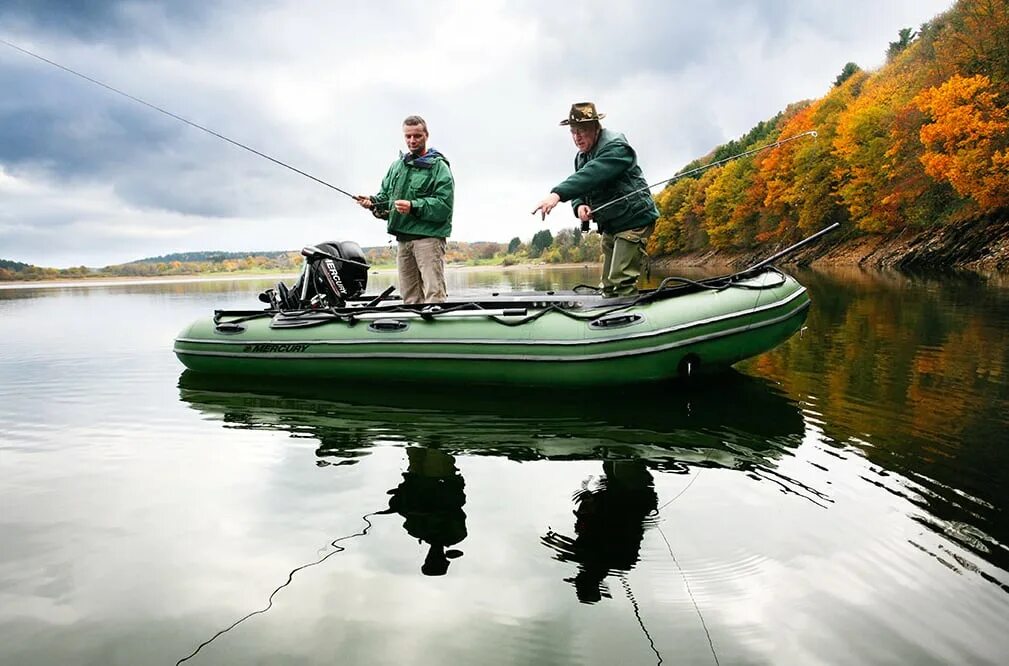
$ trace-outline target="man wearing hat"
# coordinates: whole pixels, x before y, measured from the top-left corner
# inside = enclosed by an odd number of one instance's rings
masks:
[[[572,138],[578,150],[574,162],[575,172],[557,186],[538,205],[532,213],[540,212],[543,219],[561,201],[571,201],[573,211],[587,229],[588,221],[594,219],[601,234],[604,259],[601,284],[604,298],[634,295],[645,252],[645,243],[658,217],[658,212],[633,150],[624,135],[602,127],[599,121],[606,116],[598,112],[592,102],[573,103],[567,119],[560,121],[561,126],[570,126]]]

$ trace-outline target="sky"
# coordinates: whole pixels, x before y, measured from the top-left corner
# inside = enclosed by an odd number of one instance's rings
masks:
[[[903,27],[915,28],[952,6],[953,0],[792,0],[683,2],[652,0],[541,2],[530,0],[466,2],[298,2],[294,0],[88,0],[4,0],[0,5],[0,38],[222,134],[353,194],[373,194],[403,145],[401,121],[417,113],[429,123],[430,144],[449,158],[456,184],[452,240],[503,242],[578,225],[568,206],[558,206],[545,221],[530,212],[571,171],[575,150],[567,129],[558,126],[573,102],[595,101],[605,126],[626,135],[650,184],[671,177],[686,164],[798,101],[822,97],[849,60],[870,71],[883,65],[887,46]],[[0,258],[49,267],[102,266],[176,252],[293,250],[327,240],[353,240],[367,247],[389,243],[384,225],[343,194],[0,43]]]

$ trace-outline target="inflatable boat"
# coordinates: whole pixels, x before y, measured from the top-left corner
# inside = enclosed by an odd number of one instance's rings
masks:
[[[452,299],[443,303],[406,305],[390,292],[364,297],[368,266],[355,243],[344,242],[305,247],[306,262],[300,279],[290,290],[281,283],[259,297],[270,305],[262,310],[218,311],[189,325],[175,340],[174,350],[181,362],[193,372],[220,375],[280,376],[383,383],[494,384],[552,387],[586,387],[657,382],[723,369],[778,346],[801,328],[811,303],[804,286],[767,263],[736,274],[702,280],[667,278],[655,289],[624,298],[603,298],[595,288],[583,287],[571,291],[493,293],[474,299]]]

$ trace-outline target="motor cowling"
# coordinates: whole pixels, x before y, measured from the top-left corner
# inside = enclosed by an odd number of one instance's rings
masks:
[[[329,241],[302,248],[301,254],[306,258],[299,280],[289,289],[282,283],[278,283],[275,290],[267,290],[260,298],[279,310],[290,310],[341,307],[350,299],[358,297],[366,291],[369,266],[367,259],[358,244],[352,241]]]
[[[351,241],[331,241],[304,248],[302,252],[309,264],[308,276],[316,294],[325,297],[327,307],[340,307],[348,300],[359,296],[366,291],[369,265],[366,258],[358,243]]]

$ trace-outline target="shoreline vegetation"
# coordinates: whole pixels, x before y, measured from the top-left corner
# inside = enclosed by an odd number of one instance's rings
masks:
[[[0,281],[0,290],[5,289],[40,287],[92,286],[103,286],[115,284],[176,283],[205,282],[224,280],[246,281],[272,279],[298,279],[299,271],[269,270],[260,270],[248,271],[237,270],[229,272],[147,275],[122,275],[102,274],[80,275],[69,278],[65,277],[44,277],[28,280]],[[467,272],[491,269],[504,272],[541,270],[548,268],[581,268],[586,267],[597,268],[601,262],[554,263],[538,262],[531,262],[506,265],[485,263],[479,264],[448,264],[446,270]],[[396,270],[395,266],[372,266],[369,274],[394,274]]]
[[[781,262],[812,266],[855,266],[912,271],[1009,271],[1009,4],[1001,0],[959,0],[951,9],[914,29],[903,28],[886,50],[886,64],[870,73],[849,61],[822,98],[798,102],[685,167],[654,196],[660,215],[647,245],[654,267],[723,265],[737,268],[762,259],[836,222],[841,228]],[[157,257],[104,268],[43,268],[0,258],[0,282],[102,278],[298,272],[302,258],[298,251],[259,253],[194,252]],[[597,263],[601,254],[598,234],[563,228],[555,234],[542,229],[528,241],[462,243],[449,240],[448,264],[507,267],[522,264]],[[370,263],[379,268],[395,265],[395,247],[364,248]]]

